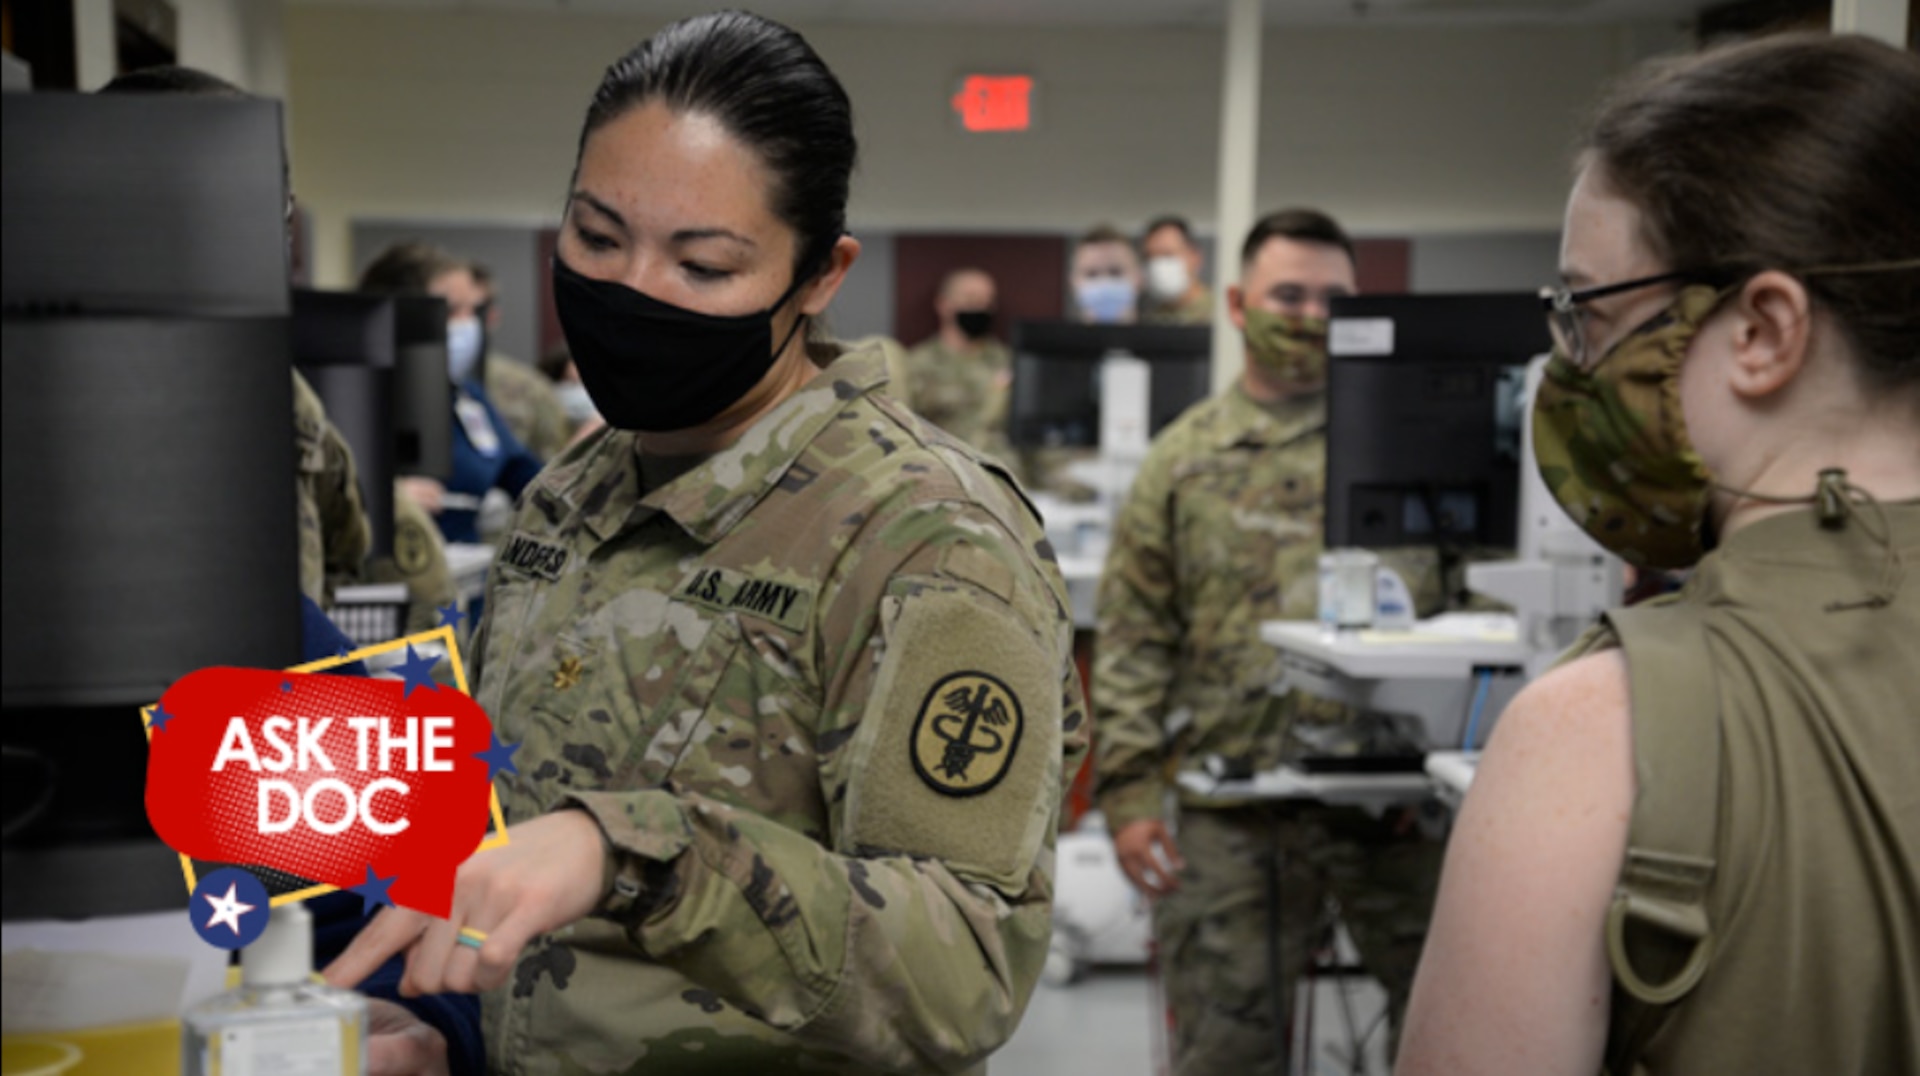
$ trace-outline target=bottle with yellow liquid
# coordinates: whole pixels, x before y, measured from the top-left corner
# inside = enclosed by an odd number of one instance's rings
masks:
[[[367,1004],[364,996],[320,983],[312,974],[312,919],[303,904],[291,903],[273,909],[262,935],[242,951],[242,985],[190,1008],[182,1019],[182,1076],[363,1076],[366,1069]]]

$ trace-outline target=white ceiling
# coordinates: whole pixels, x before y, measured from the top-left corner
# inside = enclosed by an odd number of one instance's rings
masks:
[[[776,19],[797,24],[843,24],[1170,27],[1220,25],[1224,0],[723,0],[705,4],[690,0],[290,0],[299,6],[334,6],[454,12],[468,10],[566,15],[617,15],[666,20],[727,6],[741,6]],[[1710,0],[1264,0],[1268,24],[1482,24],[1599,23],[1690,20]]]

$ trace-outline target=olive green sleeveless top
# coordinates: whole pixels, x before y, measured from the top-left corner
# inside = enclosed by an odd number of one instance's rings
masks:
[[[1607,1066],[1615,1076],[1781,1073],[1864,1074],[1920,1073],[1920,502],[1884,505],[1884,523],[1870,505],[1837,529],[1822,527],[1811,509],[1770,517],[1739,530],[1705,559],[1674,601],[1608,615],[1628,661],[1638,788],[1626,862],[1608,925],[1615,984]],[[1868,534],[1885,526],[1905,570]]]

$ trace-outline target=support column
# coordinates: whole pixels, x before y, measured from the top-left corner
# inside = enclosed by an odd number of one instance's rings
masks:
[[[1212,384],[1217,392],[1239,377],[1244,357],[1242,339],[1227,317],[1225,301],[1227,286],[1239,279],[1239,245],[1254,222],[1258,151],[1258,129],[1263,33],[1262,0],[1224,0],[1223,75],[1215,243]]]
[[[1908,47],[1910,7],[1909,0],[1834,0],[1831,27],[1834,33],[1856,33],[1875,38],[1904,49]]]

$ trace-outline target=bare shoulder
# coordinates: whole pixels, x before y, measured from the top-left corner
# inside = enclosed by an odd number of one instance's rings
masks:
[[[1615,814],[1624,821],[1634,795],[1630,693],[1624,652],[1611,648],[1584,656],[1544,674],[1520,693],[1502,714],[1476,776],[1474,792],[1483,799],[1515,799],[1550,793],[1555,802]]]
[[[1435,914],[1407,1018],[1397,1073],[1524,1072],[1591,1072],[1598,1069],[1606,1032],[1609,968],[1604,941],[1604,919],[1626,846],[1634,787],[1626,667],[1620,651],[1610,649],[1570,662],[1535,681],[1512,702],[1499,721],[1451,836]]]
[[[1592,653],[1557,667],[1534,681],[1515,697],[1501,717],[1499,729],[1511,739],[1524,740],[1595,736],[1627,735],[1630,731],[1630,691],[1624,652],[1616,648]]]

